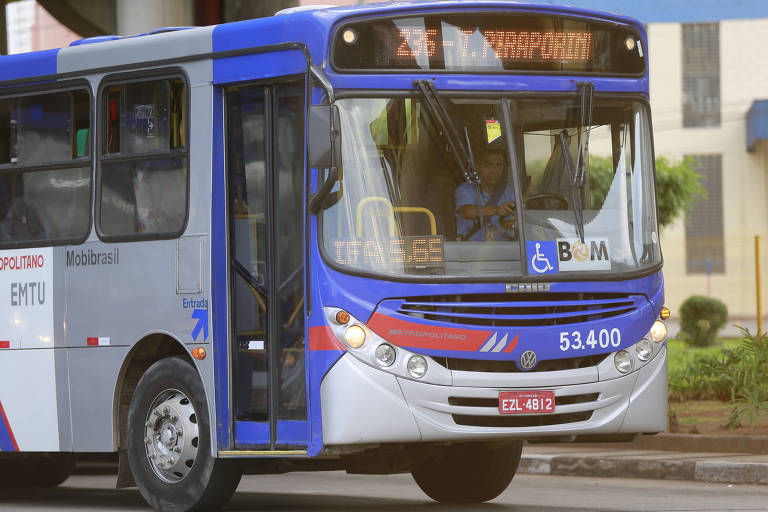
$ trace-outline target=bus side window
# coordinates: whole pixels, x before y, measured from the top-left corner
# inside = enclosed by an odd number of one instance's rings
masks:
[[[185,223],[187,212],[188,148],[186,144],[186,84],[180,79],[166,79],[140,80],[110,86],[104,89],[103,108],[104,130],[101,135],[105,152],[101,164],[101,189],[98,194],[100,207],[97,223],[101,235],[109,237],[173,237],[179,235]]]
[[[71,90],[60,92],[45,92],[0,100],[0,243],[34,242],[69,243],[84,239],[90,226],[90,189],[91,179],[88,138],[90,119],[90,95],[83,90]]]

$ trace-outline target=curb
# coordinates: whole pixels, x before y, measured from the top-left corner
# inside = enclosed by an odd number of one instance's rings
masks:
[[[633,449],[691,452],[742,453],[757,454],[768,454],[768,436],[734,435],[714,435],[667,433],[661,433],[654,435],[640,435],[632,443],[628,444]]]
[[[579,457],[537,454],[522,454],[518,472],[524,474],[571,476],[632,478],[678,480],[740,484],[757,484],[768,485],[768,464],[760,463],[695,460],[643,459],[623,458]]]

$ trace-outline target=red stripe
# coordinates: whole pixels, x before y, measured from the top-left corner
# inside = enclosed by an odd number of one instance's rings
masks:
[[[508,345],[503,352],[504,353],[509,353],[511,352],[517,347],[518,343],[518,339],[519,335],[517,333],[514,338],[510,341]]]
[[[325,325],[326,326],[310,327],[309,330],[309,347],[310,351],[336,350],[341,351],[345,350],[342,344],[338,340],[329,326]]]
[[[366,326],[383,338],[394,344],[404,347],[427,349],[463,351],[477,351],[488,339],[492,331],[475,330],[454,328],[433,326],[406,321],[394,318],[375,312]]]
[[[98,346],[98,337],[88,337],[87,340],[87,345],[90,346]]]
[[[10,341],[0,341],[0,349],[6,349],[10,348]]]
[[[11,427],[4,410],[0,401],[0,415],[6,428],[12,443],[14,447],[15,451],[19,452],[19,448]]]

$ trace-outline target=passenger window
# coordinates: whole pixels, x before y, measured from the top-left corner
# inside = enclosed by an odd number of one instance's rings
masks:
[[[102,155],[100,169],[100,180],[98,226],[101,237],[171,237],[179,235],[183,229],[187,214],[188,147],[186,141],[186,85],[180,78],[148,80],[110,85],[103,90],[103,112]]]
[[[90,96],[84,89],[51,93],[27,94],[20,97],[0,99],[0,246],[13,246],[70,243],[83,240],[87,235],[90,225],[90,196],[91,172],[89,134],[90,130]]]

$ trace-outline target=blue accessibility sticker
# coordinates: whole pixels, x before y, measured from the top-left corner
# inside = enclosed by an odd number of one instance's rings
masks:
[[[528,271],[529,274],[537,275],[558,273],[557,251],[555,241],[527,241],[526,244]]]

